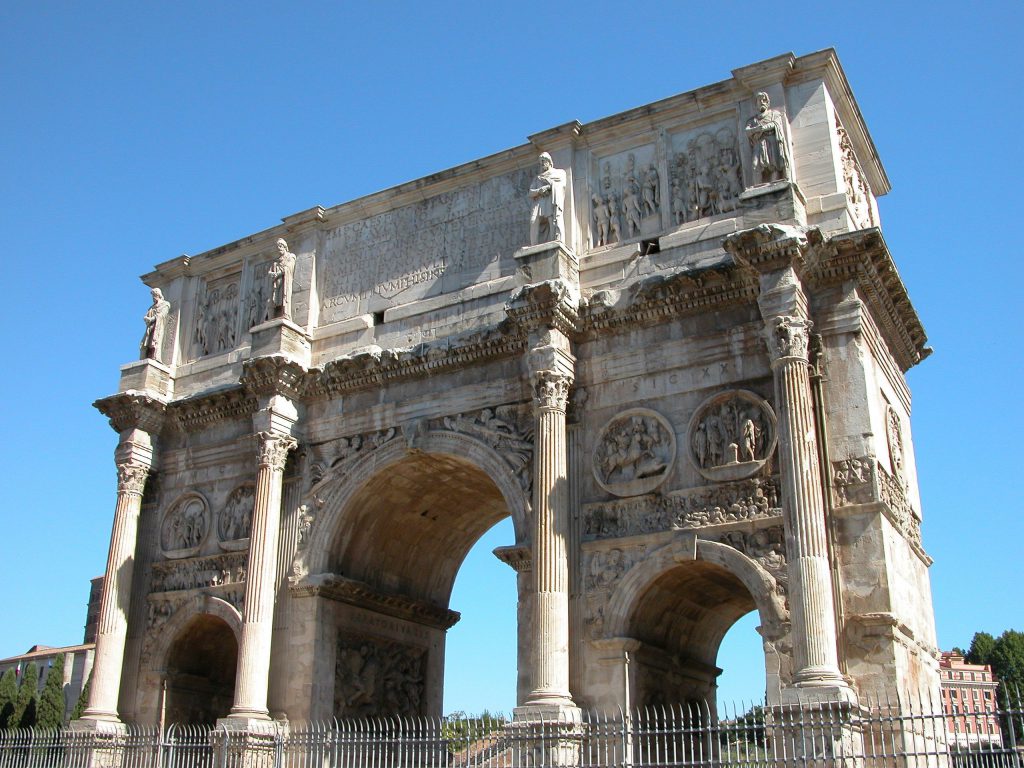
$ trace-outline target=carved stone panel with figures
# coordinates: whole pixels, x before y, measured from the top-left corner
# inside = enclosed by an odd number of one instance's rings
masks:
[[[599,247],[655,234],[663,229],[661,215],[662,204],[661,177],[658,167],[657,153],[653,143],[611,155],[595,159],[594,178],[598,180],[591,190],[592,246]]]
[[[337,717],[363,717],[383,714],[410,716],[422,715],[424,711],[424,692],[427,652],[424,648],[362,635],[343,633],[339,636],[337,648],[334,710]]]
[[[236,274],[207,282],[199,292],[195,309],[192,354],[193,359],[204,356],[218,354],[234,349],[238,342],[239,288],[240,276]]]
[[[188,492],[179,497],[168,509],[161,524],[160,535],[161,548],[167,558],[183,558],[196,554],[205,539],[210,527],[210,514],[208,502],[200,493]]]
[[[743,190],[740,156],[733,121],[723,121],[701,129],[673,135],[671,139],[670,176],[672,223],[679,225],[706,217],[737,211],[739,204],[739,197]]]
[[[766,400],[747,390],[730,390],[713,395],[697,409],[689,425],[687,454],[694,467],[706,478],[717,481],[730,481],[752,476],[760,472],[772,456],[777,440],[776,415]]]
[[[674,431],[666,419],[652,410],[638,408],[624,411],[608,422],[601,431],[593,457],[592,469],[598,484],[606,491],[620,497],[632,496],[648,493],[658,487],[666,478],[675,460],[676,444]]]
[[[228,497],[220,513],[218,523],[218,531],[221,547],[227,550],[242,549],[246,547],[250,532],[255,501],[255,486],[249,482],[234,489]]]

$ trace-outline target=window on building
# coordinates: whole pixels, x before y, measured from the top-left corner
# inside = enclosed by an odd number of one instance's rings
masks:
[[[990,701],[992,697],[992,692],[990,691],[985,691],[984,693],[984,697],[986,701]]]

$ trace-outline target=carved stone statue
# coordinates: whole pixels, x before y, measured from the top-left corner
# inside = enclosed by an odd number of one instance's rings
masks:
[[[144,320],[146,328],[140,344],[140,359],[154,359],[158,361],[163,340],[170,308],[170,303],[164,299],[159,288],[153,288],[151,292],[153,303],[144,316]]]
[[[286,241],[279,238],[276,243],[278,251],[278,256],[271,266],[269,273],[271,280],[271,293],[270,300],[273,311],[273,317],[291,320],[291,297],[294,271],[296,259],[295,255],[289,251]]]
[[[565,242],[564,232],[563,209],[566,184],[566,171],[553,167],[553,161],[549,153],[545,152],[539,156],[541,171],[535,178],[529,190],[529,197],[532,203],[530,223],[530,244],[534,245],[549,241]]]
[[[788,179],[790,165],[787,148],[783,117],[779,111],[771,108],[768,93],[760,92],[756,95],[757,113],[749,119],[745,127],[745,131],[751,146],[752,159],[751,163],[753,183],[757,185]]]

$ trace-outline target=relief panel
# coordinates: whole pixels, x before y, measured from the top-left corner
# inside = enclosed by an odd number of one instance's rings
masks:
[[[415,716],[424,714],[424,690],[426,649],[393,641],[388,641],[357,634],[341,633],[338,640],[336,663],[334,710],[337,717],[364,717],[383,714],[409,716]]]
[[[196,300],[192,339],[192,350],[191,359],[218,354],[234,349],[239,340],[239,336],[240,274],[236,274],[210,281],[204,281],[199,290]]]
[[[736,211],[743,188],[739,149],[733,120],[726,120],[698,129],[672,135],[670,141],[670,180],[672,223],[677,225],[720,214]]]
[[[611,155],[595,158],[592,173],[596,181],[591,190],[592,248],[654,235],[663,229],[661,216],[662,196],[656,149],[653,143]]]

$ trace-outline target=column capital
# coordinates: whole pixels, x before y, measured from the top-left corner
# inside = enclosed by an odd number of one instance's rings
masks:
[[[542,370],[534,373],[534,403],[535,411],[539,413],[550,411],[565,414],[566,410],[569,392],[573,381],[569,375],[553,370]]]
[[[813,325],[810,320],[799,317],[787,315],[770,317],[766,321],[765,336],[773,368],[777,365],[791,360],[805,363],[809,361],[808,353],[810,340],[810,331]]]
[[[283,471],[289,452],[297,447],[297,441],[292,436],[269,432],[258,432],[255,436],[257,443],[257,454],[258,466],[262,467],[266,466],[275,471]]]
[[[142,496],[146,481],[150,470],[150,466],[137,462],[118,462],[117,467],[118,482],[117,491],[119,495],[124,494]]]

